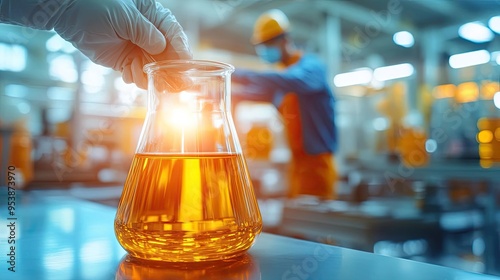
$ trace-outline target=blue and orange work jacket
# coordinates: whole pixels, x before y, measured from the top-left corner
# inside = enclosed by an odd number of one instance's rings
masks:
[[[244,85],[243,92],[232,92],[235,97],[247,100],[270,102],[276,106],[282,115],[287,135],[288,143],[292,153],[292,161],[290,165],[290,179],[289,196],[294,197],[300,194],[308,194],[328,198],[334,197],[334,187],[337,176],[333,156],[337,143],[334,106],[335,100],[326,78],[326,70],[324,65],[316,56],[307,54],[297,54],[290,63],[281,71],[268,71],[258,72],[246,70],[236,70],[233,76],[235,82]]]

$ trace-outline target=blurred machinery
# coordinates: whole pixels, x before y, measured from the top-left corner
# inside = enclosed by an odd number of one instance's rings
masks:
[[[495,159],[491,158],[490,162],[487,158],[493,155],[489,152],[489,144],[493,145],[495,141],[494,133],[498,124],[495,120],[499,115],[499,111],[494,96],[499,91],[499,87],[498,83],[485,80],[479,85],[475,82],[465,82],[458,85],[450,84],[445,84],[436,86],[433,93],[435,100],[433,105],[430,129],[430,133],[432,141],[432,152],[436,158],[445,159],[481,159],[481,163],[486,167]]]
[[[500,118],[482,118],[477,121],[477,126],[479,130],[477,134],[477,140],[479,144],[479,154],[481,165],[485,167],[491,167],[495,163],[500,163]]]
[[[284,195],[288,183],[287,173],[288,163],[290,156],[290,152],[284,134],[284,128],[281,117],[274,106],[268,103],[245,101],[239,101],[233,103],[235,124],[241,144],[243,152],[246,158],[254,187],[259,197],[276,197]]]
[[[0,98],[7,106],[3,108],[0,118],[0,128],[1,136],[0,140],[1,164],[2,172],[5,173],[9,165],[15,167],[15,184],[17,188],[23,188],[33,179],[34,173],[34,169],[32,153],[33,152],[32,135],[28,128],[29,106],[24,108],[25,103],[16,103],[15,100],[6,97]],[[5,174],[2,174],[0,184],[6,184]]]

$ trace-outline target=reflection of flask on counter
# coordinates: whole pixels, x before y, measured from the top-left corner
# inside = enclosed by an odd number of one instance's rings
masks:
[[[115,278],[117,280],[132,280],[137,279],[160,280],[169,279],[184,280],[197,279],[210,280],[233,279],[261,279],[261,276],[259,264],[254,260],[250,254],[244,254],[243,256],[233,259],[220,262],[199,263],[179,264],[159,264],[155,262],[144,261],[139,259],[132,258],[128,255],[123,258],[118,267]]]

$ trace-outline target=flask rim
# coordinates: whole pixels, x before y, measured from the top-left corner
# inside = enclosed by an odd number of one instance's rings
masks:
[[[154,72],[159,70],[163,70],[177,72],[181,73],[186,72],[196,72],[208,74],[218,75],[222,73],[230,73],[234,72],[235,68],[233,65],[227,63],[215,61],[207,60],[194,60],[165,60],[149,63],[143,66],[143,70],[146,74],[150,74]]]

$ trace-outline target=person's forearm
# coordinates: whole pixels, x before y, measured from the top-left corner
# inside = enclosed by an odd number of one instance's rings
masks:
[[[72,0],[0,0],[0,22],[25,26],[37,29],[49,30],[53,28],[55,20],[62,11],[62,7]]]
[[[300,92],[305,94],[315,92],[321,89],[324,85],[321,79],[321,73],[316,69],[311,69],[293,68],[282,72],[270,71],[259,72],[243,70],[237,70],[234,75],[237,81],[239,79],[245,83],[253,85],[255,87],[260,87],[260,91],[270,91],[278,89],[285,92]]]

